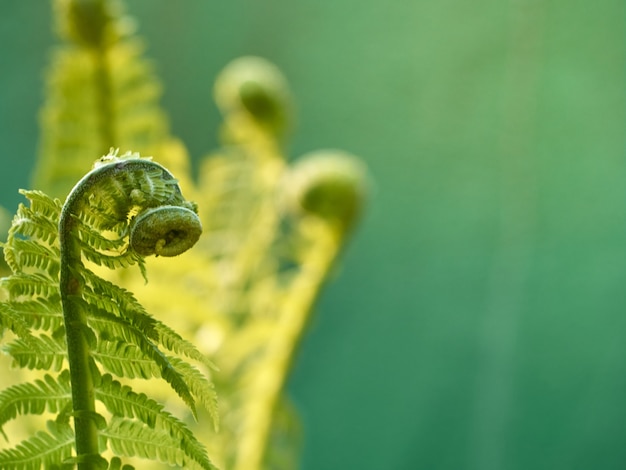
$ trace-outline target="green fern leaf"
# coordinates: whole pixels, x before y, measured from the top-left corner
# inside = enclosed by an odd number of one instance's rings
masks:
[[[63,318],[58,301],[59,300],[39,298],[38,299],[28,300],[17,302],[10,301],[5,304],[0,304],[0,312],[10,308],[30,329],[37,330],[55,331],[63,327]]]
[[[52,413],[57,413],[69,405],[71,405],[71,391],[69,385],[69,377],[66,370],[57,380],[48,374],[45,375],[43,380],[38,379],[31,383],[25,383],[12,386],[0,392],[0,429],[10,420],[15,419],[17,415],[36,414],[43,414],[46,410]]]
[[[22,273],[26,270],[31,272],[35,270],[50,278],[52,280],[58,282],[58,276],[60,268],[59,263],[59,252],[58,247],[51,247],[41,243],[32,239],[28,240],[14,238],[4,246],[5,253],[5,259],[14,273]]]
[[[211,382],[195,367],[179,358],[169,356],[169,360],[175,370],[181,375],[191,391],[193,395],[202,406],[210,413],[210,414],[217,429],[219,421],[217,395]]]
[[[180,335],[161,322],[157,322],[155,326],[161,344],[168,350],[175,353],[197,361],[206,367],[211,370],[217,370],[217,368],[207,356],[201,352],[190,342],[181,337]]]
[[[157,348],[157,346],[152,340],[152,338],[158,338],[154,329],[154,322],[145,321],[141,322],[137,325],[132,321],[125,317],[119,316],[107,310],[85,303],[90,312],[89,323],[100,336],[104,340],[120,340],[137,346],[141,348]],[[143,324],[149,328],[146,334],[142,328]],[[160,365],[161,361],[158,358],[155,362]],[[152,318],[146,315],[148,319],[153,320]],[[132,317],[133,321],[136,318]],[[142,318],[138,315],[141,320]]]
[[[82,254],[87,260],[99,266],[104,266],[112,270],[129,267],[136,264],[143,265],[144,263],[143,258],[131,250],[126,251],[126,252],[114,255],[108,255],[103,253],[84,243],[81,243]]]
[[[162,405],[151,399],[142,393],[136,393],[129,387],[121,384],[113,379],[109,374],[102,376],[102,381],[96,392],[96,396],[107,408],[113,415],[123,417],[137,419],[151,428],[164,431],[173,438],[179,439],[182,447],[186,454],[204,468],[210,468],[210,463],[205,449],[197,440],[193,434],[185,424],[164,410]]]
[[[79,235],[82,243],[95,249],[102,252],[109,252],[118,253],[127,247],[127,240],[124,239],[122,235],[113,233],[112,236],[106,236],[101,232],[95,229],[90,225],[83,223],[79,226]]]
[[[34,298],[55,299],[60,299],[59,286],[51,280],[50,276],[38,273],[30,274],[15,274],[1,280],[1,285],[6,288],[12,299],[30,299]]]
[[[89,323],[93,326],[99,326],[97,332],[106,332],[106,336],[101,338],[98,347],[94,352],[94,357],[110,372],[122,377],[129,377],[128,373],[135,377],[150,378],[155,371],[154,366],[147,367],[145,360],[150,359],[158,369],[162,378],[169,383],[172,388],[190,408],[194,416],[196,415],[195,401],[189,386],[195,387],[198,391],[198,397],[205,401],[206,391],[200,379],[201,374],[191,366],[178,358],[169,358],[139,329],[126,320],[108,312],[86,305],[90,313]],[[108,341],[112,335],[118,335],[118,341]],[[195,382],[189,385],[184,380],[193,378]],[[210,388],[207,378],[203,379]],[[101,350],[103,346],[107,351]]]
[[[161,377],[167,381],[174,390],[190,408],[195,416],[195,402],[189,387],[185,381],[185,376],[178,371],[178,365],[174,366],[174,362],[184,362],[173,358],[169,358],[160,351],[157,346],[153,343],[139,330],[125,320],[110,313],[91,308],[90,312],[91,316],[89,321],[92,325],[96,325],[100,322],[105,322],[109,327],[99,331],[106,332],[108,336],[113,332],[117,332],[120,336],[118,345],[113,347],[118,353],[125,352],[133,355],[118,355],[117,360],[127,358],[134,366],[133,360],[140,358],[150,359],[157,367]],[[100,347],[95,352],[94,356],[99,360]],[[99,343],[114,343],[115,341],[104,340]],[[154,374],[154,369],[150,367],[149,372]],[[116,359],[107,357],[108,361]],[[116,363],[123,366],[122,362]],[[135,372],[135,367],[131,370]]]
[[[18,444],[15,448],[7,449],[0,451],[0,467],[4,470],[39,470],[42,468],[51,468],[70,457],[74,444],[74,435],[72,430],[69,426],[52,421],[48,421],[48,432],[40,431],[30,438]]]
[[[108,341],[102,340],[98,342],[98,349],[92,353],[97,362],[103,366],[109,372],[119,377],[148,379],[161,377],[160,369],[153,360],[143,355],[137,346],[120,341]]]
[[[32,347],[36,344],[37,339],[31,334],[30,325],[26,322],[24,317],[19,310],[14,310],[9,304],[0,304],[0,326],[2,330],[8,329],[18,336],[19,339]]]
[[[115,214],[108,214],[101,209],[96,212],[87,211],[77,215],[76,218],[87,227],[89,227],[94,230],[108,233],[119,238],[123,238],[127,233],[127,220],[120,220]]]
[[[40,215],[57,224],[62,206],[62,202],[58,199],[52,198],[40,190],[28,190],[20,189],[19,193],[25,196],[29,201],[31,210],[35,213]]]
[[[118,316],[125,318],[134,326],[141,329],[144,334],[149,338],[155,340],[159,338],[155,328],[157,321],[149,315],[129,291],[97,276],[92,271],[84,271],[82,274],[85,284],[83,290],[83,297],[87,303],[103,311],[111,312]]]
[[[198,462],[188,455],[180,445],[180,438],[172,437],[167,431],[152,428],[139,421],[124,418],[114,417],[110,420],[109,426],[100,434],[107,439],[107,444],[115,454],[133,457],[137,457],[159,461],[171,465],[192,469],[217,470],[209,461]]]
[[[20,204],[12,223],[12,226],[9,232],[9,240],[16,234],[39,240],[52,245],[56,242],[58,234],[58,223],[61,207],[60,201],[51,198],[39,191],[30,191],[20,190],[20,193],[29,199],[30,207]]]
[[[63,368],[67,355],[64,338],[59,338],[42,335],[37,337],[33,336],[27,341],[21,338],[18,338],[7,345],[5,349],[8,354],[12,357],[14,365],[24,368],[33,369],[59,371]]]

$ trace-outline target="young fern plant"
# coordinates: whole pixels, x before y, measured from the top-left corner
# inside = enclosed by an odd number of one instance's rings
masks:
[[[0,469],[77,468],[81,470],[122,468],[121,457],[140,457],[186,468],[214,469],[205,449],[183,421],[166,411],[163,404],[134,390],[127,379],[163,379],[196,415],[196,402],[206,408],[217,424],[216,396],[207,375],[212,364],[198,349],[160,321],[148,314],[129,291],[97,276],[91,268],[93,264],[115,269],[138,265],[145,277],[144,256],[176,256],[195,244],[203,231],[194,204],[185,200],[173,175],[162,166],[150,160],[129,154],[122,157],[111,154],[97,161],[93,169],[77,183],[63,204],[39,191],[21,191],[31,204],[19,206],[3,248],[6,261],[13,274],[1,280],[7,299],[0,303],[0,326],[13,334],[5,349],[17,367],[48,372],[42,378],[9,387],[0,393],[0,429],[9,421],[22,415],[51,413],[56,416],[47,423],[47,428],[11,448],[0,451]]]

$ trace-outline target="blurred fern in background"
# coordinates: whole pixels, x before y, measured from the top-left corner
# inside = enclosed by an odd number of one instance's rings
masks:
[[[142,57],[143,43],[135,34],[135,22],[124,13],[122,3],[114,0],[55,0],[55,23],[62,43],[56,47],[47,76],[45,102],[41,115],[41,147],[32,186],[62,198],[98,156],[106,154],[110,148],[150,155],[176,175],[186,196],[197,203],[205,231],[193,253],[163,263],[161,258],[147,260],[148,284],[139,273],[130,270],[97,272],[134,293],[142,305],[192,340],[220,369],[213,377],[219,398],[221,430],[217,433],[200,418],[194,430],[209,449],[209,455],[219,467],[240,470],[297,468],[301,431],[297,414],[284,389],[293,358],[318,294],[362,210],[367,191],[366,170],[358,159],[342,151],[325,150],[309,154],[289,165],[281,144],[292,123],[292,102],[286,80],[275,66],[258,57],[243,57],[229,64],[216,80],[214,98],[224,116],[220,136],[223,146],[206,157],[194,175],[184,144],[170,134],[165,114],[159,106],[161,89],[151,64]]]

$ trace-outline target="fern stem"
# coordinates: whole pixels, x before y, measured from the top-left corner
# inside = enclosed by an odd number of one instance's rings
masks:
[[[303,270],[293,282],[287,294],[280,303],[279,320],[275,327],[264,358],[263,373],[259,374],[251,388],[252,399],[246,410],[246,423],[239,439],[234,470],[247,470],[263,468],[263,463],[270,440],[273,418],[294,359],[295,352],[305,330],[314,303],[340,249],[342,241],[342,233],[324,228],[316,231],[312,239],[316,241],[307,251],[302,261]]]
[[[99,454],[98,439],[98,433],[95,421],[95,400],[93,371],[91,365],[90,348],[86,335],[88,330],[85,312],[72,300],[81,296],[81,280],[75,273],[76,268],[82,264],[80,248],[74,233],[77,221],[73,216],[71,204],[65,203],[59,224],[61,255],[60,288],[66,333],[74,415],[76,450],[78,456]],[[91,470],[93,464],[87,462],[78,464],[79,470]]]

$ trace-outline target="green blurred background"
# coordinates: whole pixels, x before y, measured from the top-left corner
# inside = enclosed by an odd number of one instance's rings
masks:
[[[165,86],[164,102],[175,134],[183,139],[195,159],[217,146],[218,113],[209,96],[213,78],[228,61],[242,54],[259,54],[278,64],[289,78],[298,100],[298,125],[288,147],[292,157],[320,147],[339,147],[360,155],[368,163],[375,183],[369,211],[318,306],[316,317],[299,355],[289,388],[301,411],[306,433],[302,469],[429,470],[626,469],[626,66],[625,3],[621,0],[577,1],[412,0],[206,1],[128,0],[129,10],[138,20]],[[37,150],[37,112],[42,100],[42,75],[53,39],[48,1],[4,0],[0,6],[0,133],[1,146],[0,203],[13,209],[19,200],[16,189],[27,186]]]

